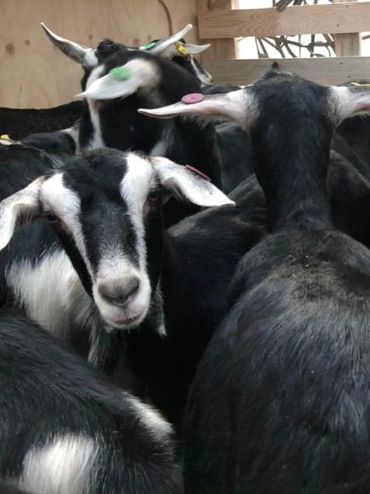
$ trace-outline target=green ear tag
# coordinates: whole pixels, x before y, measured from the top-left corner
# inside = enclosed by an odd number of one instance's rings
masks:
[[[131,77],[131,73],[129,69],[125,67],[114,67],[109,72],[112,77],[119,80],[126,80],[130,78]]]
[[[152,41],[140,47],[140,49],[145,50],[149,50],[155,46],[156,44],[156,42]]]

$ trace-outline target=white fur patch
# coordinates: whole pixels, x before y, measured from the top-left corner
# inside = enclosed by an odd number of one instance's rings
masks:
[[[50,255],[45,255],[41,262],[33,266],[29,260],[18,263],[14,262],[6,272],[6,282],[12,289],[16,298],[25,308],[27,315],[56,337],[67,340],[71,326],[77,324],[81,327],[87,326],[91,312],[92,301],[85,291],[66,253],[61,249]]]
[[[79,435],[68,434],[58,438],[54,438],[49,444],[40,448],[35,448],[28,452],[23,463],[23,472],[18,484],[19,487],[38,494],[90,494],[95,491],[94,486],[94,471],[93,467],[99,451],[97,444],[90,438]]]
[[[341,86],[333,86],[329,88],[331,93],[330,106],[331,115],[335,122],[335,124],[339,124],[343,120],[348,117],[358,114],[365,114],[370,112],[370,91],[368,90],[354,89],[352,90],[347,87]]]
[[[165,439],[172,433],[172,428],[170,424],[164,419],[156,409],[151,406],[140,401],[136,398],[128,396],[128,399],[133,407],[139,415],[143,423],[147,425],[152,432],[154,437],[158,440]]]
[[[72,234],[78,249],[83,258],[91,277],[93,277],[93,271],[87,255],[82,229],[79,219],[80,209],[80,198],[74,191],[64,185],[63,178],[63,173],[57,173],[45,181],[41,190],[40,197],[45,212],[49,211],[54,213],[67,227]]]
[[[99,112],[96,106],[94,99],[88,98],[87,103],[89,108],[90,118],[92,124],[93,130],[93,134],[90,139],[88,145],[84,148],[90,150],[101,148],[105,146],[102,133]],[[86,86],[87,89],[98,79],[100,78],[102,73],[105,69],[105,65],[100,65],[93,70],[90,75],[87,81]]]

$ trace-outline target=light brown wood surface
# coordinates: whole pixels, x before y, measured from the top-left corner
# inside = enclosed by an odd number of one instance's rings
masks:
[[[55,32],[65,37],[93,47],[101,40],[106,37],[132,45],[143,44],[151,39],[160,38],[169,34],[169,26],[165,11],[158,0],[0,0],[0,106],[19,108],[46,108],[70,101],[79,90],[82,69],[54,48],[41,29],[40,22],[44,22]],[[196,15],[195,0],[165,0],[171,15],[174,30],[178,31],[190,22],[196,27]],[[193,32],[186,38],[194,41],[198,36]]]
[[[200,37],[209,39],[250,36],[265,36],[325,33],[348,33],[368,31],[370,24],[370,2],[351,4],[352,3],[324,5],[296,6],[287,8],[282,12],[278,12],[275,8],[263,9],[251,9],[220,11],[216,10],[204,10],[199,12],[198,17],[199,33]]]
[[[214,61],[208,62],[204,65],[213,75],[216,82],[225,83],[231,83],[243,85],[252,83],[275,63],[279,64],[279,69],[293,72],[303,77],[318,83],[330,85],[348,82],[352,80],[365,79],[370,80],[370,57],[343,57],[339,58],[321,58],[299,59],[278,59],[236,60]]]
[[[358,32],[353,32],[355,33],[339,34],[334,35],[335,47],[337,57],[338,56],[356,56],[360,55],[360,36]],[[333,0],[333,3],[356,3],[358,0]]]
[[[208,60],[230,59],[236,57],[236,53],[235,40],[230,38],[226,39],[205,39],[201,41],[204,43],[211,43],[211,47],[202,55],[202,61],[204,62]],[[232,9],[235,3],[235,0],[197,0],[196,4],[198,14],[202,12],[206,13],[218,11],[222,13],[222,11]]]

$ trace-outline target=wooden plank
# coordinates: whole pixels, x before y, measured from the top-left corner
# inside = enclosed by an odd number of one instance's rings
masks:
[[[169,34],[169,24],[164,8],[157,0],[77,0],[18,0],[14,1],[0,0],[0,105],[18,108],[44,108],[71,101],[80,88],[82,69],[55,49],[47,39],[40,26],[40,22],[44,21],[53,31],[65,37],[93,47],[105,37],[131,45],[145,44],[151,39],[160,38]],[[195,0],[180,2],[176,0],[165,0],[170,12],[175,32],[182,29],[186,23],[196,21]],[[188,40],[196,40],[196,35],[189,33]]]
[[[252,83],[275,64],[277,64],[281,70],[292,72],[302,77],[316,82],[322,84],[329,84],[331,85],[340,84],[354,80],[365,79],[370,80],[370,57],[341,57],[339,58],[276,59],[237,60],[211,61],[205,64],[206,67],[214,77],[215,82],[236,84],[243,85]]]
[[[235,40],[229,38],[227,39],[206,39],[202,40],[202,43],[210,43],[211,47],[203,53],[201,59],[203,64],[206,60],[221,59],[232,59],[236,57],[236,53]],[[223,11],[234,8],[234,0],[197,0],[197,10],[198,14],[201,12],[207,13],[212,12]]]
[[[286,9],[282,12],[278,12],[275,8],[259,9],[250,9],[207,12],[203,11],[198,14],[199,35],[201,39],[206,38],[220,38],[254,36],[258,37],[269,36],[326,33],[348,33],[369,31],[370,22],[370,1],[362,3],[350,4],[351,3],[326,5],[293,6]]]
[[[358,31],[353,33],[341,34],[335,34],[334,37],[336,56],[356,56],[360,55],[360,37]],[[333,0],[333,3],[356,3],[358,0]]]

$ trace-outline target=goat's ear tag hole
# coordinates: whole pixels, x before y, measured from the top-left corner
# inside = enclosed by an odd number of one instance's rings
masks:
[[[118,80],[126,80],[130,78],[131,77],[131,73],[129,69],[125,67],[114,67],[109,72],[112,77]]]
[[[150,42],[140,47],[141,50],[149,50],[155,46],[156,44],[155,40]]]
[[[181,99],[182,102],[186,104],[192,104],[200,102],[204,100],[204,95],[200,93],[189,93],[191,94],[184,95]]]
[[[187,56],[189,53],[186,47],[182,43],[178,42],[177,41],[176,46],[175,44],[177,52],[183,56]]]
[[[202,172],[196,168],[191,166],[192,165],[185,165],[185,168],[192,172],[193,173],[199,176],[205,180],[211,182],[211,181],[210,177],[209,177]]]

